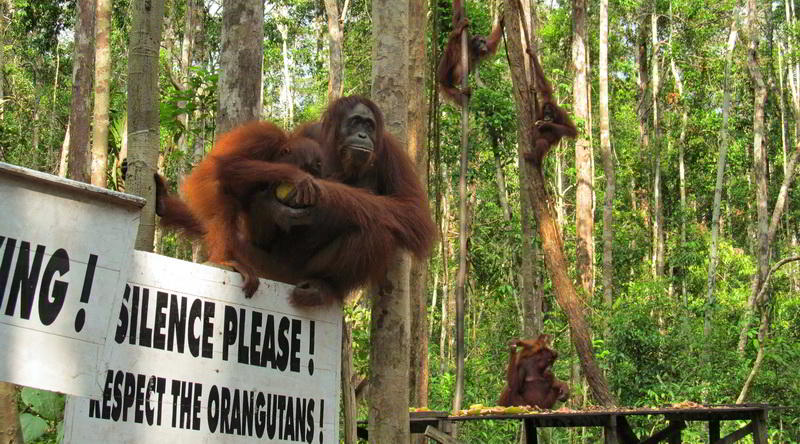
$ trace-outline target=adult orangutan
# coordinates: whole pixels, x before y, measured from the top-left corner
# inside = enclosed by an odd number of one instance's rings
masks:
[[[468,26],[468,19],[464,15],[461,0],[453,0],[453,29],[449,36],[447,45],[440,58],[437,69],[437,79],[441,91],[458,106],[463,106],[466,98],[471,93],[469,88],[462,91],[461,88],[463,77],[475,70],[480,62],[495,53],[502,37],[504,20],[502,16],[497,24],[488,37],[476,35],[468,38],[468,65],[466,69],[462,65],[461,34]]]
[[[567,113],[558,105],[553,97],[553,88],[547,80],[538,59],[535,54],[528,51],[533,66],[534,84],[539,102],[536,111],[536,120],[533,125],[533,151],[524,154],[525,160],[541,165],[542,160],[551,148],[557,144],[563,136],[572,137],[578,136],[578,130]]]
[[[545,77],[537,56],[529,50],[529,55],[534,71],[534,86],[537,92],[538,104],[536,111],[533,133],[534,146],[533,151],[524,153],[524,158],[529,161],[540,165],[542,160],[549,150],[564,136],[573,138],[577,136],[577,129],[567,113],[558,106],[553,96],[553,88]]]
[[[397,248],[405,248],[419,257],[426,257],[432,244],[434,228],[428,209],[426,197],[409,158],[392,137],[384,132],[383,117],[375,103],[360,97],[344,97],[328,106],[321,124],[305,125],[289,136],[275,128],[265,131],[259,126],[246,126],[224,136],[209,156],[208,166],[198,165],[184,186],[188,206],[193,216],[212,230],[233,235],[206,235],[207,243],[221,253],[212,260],[233,265],[246,277],[245,293],[250,296],[258,287],[256,275],[295,284],[290,301],[297,305],[317,305],[345,297],[352,290],[370,281],[378,283],[384,279],[390,258]],[[275,151],[297,140],[308,140],[309,136],[318,137],[324,156],[323,163],[329,180],[317,179],[293,166],[275,163]],[[274,236],[260,232],[263,225],[276,223],[283,230]],[[276,184],[288,190],[285,196],[277,197],[271,187]]]
[[[552,366],[558,354],[547,346],[552,338],[548,335],[541,335],[535,340],[513,340],[509,342],[510,353],[507,374],[507,384],[497,404],[501,406],[516,406],[527,405],[547,409],[551,408],[557,401],[565,401],[569,396],[569,388],[566,383],[557,380],[552,372]],[[522,351],[517,354],[517,347],[522,347]]]
[[[383,281],[390,259],[398,248],[405,248],[420,258],[427,258],[434,236],[434,227],[428,208],[426,196],[409,157],[392,136],[385,132],[382,112],[372,101],[362,97],[351,96],[338,99],[329,105],[320,124],[307,125],[297,130],[298,134],[318,137],[325,154],[327,180],[316,180],[320,193],[319,202],[313,206],[299,209],[294,195],[289,197],[282,212],[293,215],[287,219],[313,219],[308,226],[298,227],[297,236],[280,237],[270,254],[260,256],[265,260],[264,270],[283,268],[279,276],[271,275],[275,279],[296,284],[291,301],[298,305],[316,305],[343,298],[356,288],[370,282],[379,283]]]

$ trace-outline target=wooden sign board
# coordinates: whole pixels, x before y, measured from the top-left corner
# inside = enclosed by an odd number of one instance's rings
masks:
[[[253,298],[245,299],[241,287],[242,279],[238,273],[136,251],[121,301],[115,314],[103,360],[107,369],[102,386],[102,395],[89,398],[69,397],[65,417],[65,443],[106,442],[110,443],[251,442],[258,440],[280,443],[338,443],[338,420],[342,307],[337,305],[299,311],[287,303],[291,286],[263,279]]]
[[[79,395],[91,395],[101,392],[102,380],[98,380],[99,370],[96,366],[103,351],[116,299],[120,300],[139,222],[139,213],[146,201],[142,199],[0,162],[0,354],[0,380],[33,387]]]

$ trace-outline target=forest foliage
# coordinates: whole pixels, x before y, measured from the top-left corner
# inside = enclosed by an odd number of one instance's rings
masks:
[[[592,119],[588,124],[595,158],[595,291],[586,302],[598,360],[621,406],[657,406],[687,401],[714,404],[733,404],[750,372],[759,349],[758,322],[751,325],[744,354],[737,350],[740,326],[758,264],[753,142],[754,92],[747,64],[747,39],[741,2],[688,0],[610,0],[609,17],[610,125],[617,185],[613,209],[613,308],[603,307],[601,282],[604,184],[598,124],[598,1],[590,0],[588,24]],[[519,274],[522,252],[520,176],[517,160],[517,124],[506,52],[502,44],[497,56],[481,65],[470,103],[469,240],[464,404],[493,405],[503,388],[508,340],[521,336],[523,321]],[[70,111],[75,0],[0,0],[0,161],[56,174]],[[427,283],[430,369],[429,409],[450,411],[455,381],[453,284],[458,263],[458,167],[460,148],[460,113],[454,106],[442,104],[430,132],[428,180],[431,206],[446,235],[431,257]],[[326,104],[328,59],[325,10],[321,0],[275,0],[265,4],[262,117],[288,128],[319,117]],[[193,158],[177,146],[181,137],[202,140],[206,153],[215,135],[216,89],[219,72],[221,1],[204,0],[202,43],[189,70],[188,89],[180,90],[173,81],[180,73],[178,56],[185,26],[186,1],[168,0],[160,55],[161,147],[163,171],[175,186]],[[785,1],[760,4],[758,59],[769,88],[765,106],[769,209],[774,207],[788,159],[800,144],[787,78],[800,76],[789,68],[800,62],[800,28],[787,19]],[[764,339],[764,359],[745,402],[800,406],[800,268],[793,262],[774,273],[768,287],[769,332]],[[572,107],[571,2],[537,0],[539,57],[564,109]],[[131,21],[129,0],[113,1],[111,49],[112,60],[108,187],[124,191],[119,168],[126,111],[128,45]],[[369,94],[372,58],[371,1],[351,0],[344,18],[344,94]],[[560,354],[554,373],[573,383],[571,409],[592,404],[585,386],[574,375],[577,357],[569,342],[567,320],[557,305],[541,257],[535,257],[535,274],[544,299],[544,331],[556,337],[554,347]],[[545,174],[561,220],[568,260],[574,265],[576,257],[574,141],[565,141],[546,159]],[[730,137],[720,219],[719,262],[716,271],[715,303],[708,305],[707,290],[716,166],[721,140],[723,91],[726,81],[731,90]],[[657,94],[660,151],[641,142],[639,115],[653,104],[640,98],[638,53],[642,44],[649,69],[655,53],[662,81]],[[61,425],[52,405],[63,405],[63,399],[23,392],[21,407],[27,437],[54,441]],[[771,263],[799,254],[800,193],[794,185],[770,251]],[[357,375],[368,375],[369,308],[364,301],[354,301],[346,309],[353,330],[354,364]],[[660,156],[666,272],[653,273],[654,157]],[[451,28],[449,1],[430,1],[428,59],[432,69]],[[465,426],[461,436],[467,442],[511,442],[520,431],[512,422],[486,421]],[[793,409],[770,413],[770,442],[800,442],[800,413]],[[488,33],[493,19],[489,1],[467,1],[472,32]],[[191,249],[173,234],[161,233],[159,252],[191,260]],[[588,442],[599,438],[600,430],[552,431],[551,442]],[[730,78],[724,78],[726,42],[733,23],[740,28]],[[703,442],[704,428],[694,423],[684,434],[685,442]],[[657,46],[648,43],[652,13],[658,14]],[[670,66],[674,61],[682,76],[684,95],[680,95]],[[652,430],[658,418],[641,418],[634,425]],[[684,145],[680,147],[681,115],[688,112]],[[679,149],[684,152],[685,184],[679,175]],[[706,337],[703,322],[709,312],[713,327]],[[511,219],[507,220],[501,197],[509,198]],[[188,128],[177,120],[180,114],[191,114]],[[681,184],[687,191],[687,206],[680,205]],[[742,425],[724,424],[723,435]],[[506,187],[499,186],[498,168]],[[680,235],[685,220],[685,243]]]

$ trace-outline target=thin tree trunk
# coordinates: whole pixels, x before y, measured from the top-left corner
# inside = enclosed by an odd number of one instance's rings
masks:
[[[343,313],[342,320],[341,368],[342,405],[344,418],[343,428],[344,440],[344,444],[353,444],[357,443],[357,423],[356,423],[358,407],[353,384],[353,372],[352,329]]]
[[[13,384],[5,382],[0,382],[0,444],[24,444],[22,432],[17,405],[17,386]]]
[[[502,162],[499,153],[498,139],[492,137],[493,154],[495,165],[495,177],[498,188],[498,197],[503,213],[504,219],[506,222],[510,222],[512,217],[511,210],[508,200],[508,196]]]
[[[129,47],[128,79],[138,79],[128,83],[128,134],[129,140],[128,167],[126,177],[126,191],[147,199],[147,203],[142,210],[136,245],[136,249],[143,251],[153,251],[155,236],[155,215],[154,206],[155,188],[152,174],[157,171],[160,141],[159,114],[158,61],[164,12],[164,0],[136,0],[132,3],[133,15]]]
[[[39,153],[40,130],[39,127],[41,98],[39,85],[37,85],[35,74],[34,77],[34,99],[31,123],[31,137],[32,153]]]
[[[542,333],[543,326],[542,311],[542,294],[538,291],[536,283],[536,250],[534,246],[534,231],[533,220],[531,216],[530,190],[524,190],[532,185],[526,175],[520,174],[520,189],[525,191],[520,194],[520,216],[522,228],[522,245],[520,271],[522,287],[519,293],[522,304],[522,335],[527,338],[536,338]],[[520,162],[524,162],[520,153]]]
[[[93,65],[94,55],[92,45],[94,26],[95,4],[93,0],[77,0],[76,5],[76,15],[73,69],[73,82],[69,126],[71,132],[70,139],[68,172],[70,178],[83,182],[90,182],[89,131],[90,133]]]
[[[408,141],[409,153],[416,166],[416,171],[425,190],[428,186],[428,152],[426,144],[427,138],[427,108],[425,104],[425,75],[426,69],[425,44],[427,0],[410,0],[409,5],[409,74]],[[428,356],[427,303],[426,290],[428,271],[428,260],[420,260],[413,258],[410,281],[411,327],[410,377],[409,382],[411,391],[410,396],[411,405],[421,407],[428,406]]]
[[[553,215],[550,198],[546,191],[546,184],[540,167],[527,162],[525,166],[532,186],[533,197],[531,200],[536,217],[546,265],[550,274],[557,301],[566,314],[568,319],[572,341],[578,354],[583,372],[588,382],[595,400],[602,405],[609,406],[614,405],[614,401],[602,372],[595,361],[589,326],[586,321],[582,303],[568,275],[561,234]],[[519,139],[528,151],[533,147],[531,132],[525,129],[532,127],[534,119],[531,92],[531,79],[525,70],[526,55],[525,46],[527,42],[523,43],[519,17],[518,2],[511,0],[506,0],[505,6],[508,37],[508,46],[514,94],[519,120]]]
[[[750,388],[758,372],[763,361],[766,345],[769,327],[769,322],[770,318],[768,309],[764,307],[761,317],[761,322],[757,336],[758,344],[758,349],[756,358],[745,382],[736,401],[736,404],[742,404],[747,396]]]
[[[661,177],[661,150],[662,142],[660,132],[660,123],[658,111],[658,94],[660,87],[660,78],[658,54],[659,49],[658,32],[658,16],[656,8],[657,4],[654,0],[652,4],[651,19],[651,84],[651,96],[653,135],[652,141],[654,162],[653,181],[653,247],[652,264],[653,276],[659,277],[664,275],[664,239],[663,216],[663,203]]]
[[[328,100],[331,102],[342,95],[343,85],[343,64],[342,47],[343,33],[336,0],[324,0],[325,7],[327,15],[329,38],[329,52],[330,50],[329,66]]]
[[[393,258],[384,283],[374,290],[371,323],[370,364],[370,385],[381,390],[370,390],[369,414],[369,438],[371,443],[408,442],[410,437],[409,424],[409,392],[408,387],[410,352],[410,284],[411,256],[406,252],[398,252]],[[397,138],[400,146],[407,146],[408,115],[409,39],[409,1],[372,0],[373,31],[373,52],[372,97],[385,114],[386,130]]]
[[[453,302],[450,289],[449,268],[450,252],[449,229],[450,222],[449,197],[451,193],[451,188],[447,165],[441,164],[441,174],[445,189],[442,195],[441,245],[442,253],[442,300],[440,328],[440,374],[444,374],[448,370],[450,343],[453,329],[451,328],[453,313],[451,306]]]
[[[759,64],[757,51],[759,40],[759,29],[758,25],[757,4],[756,0],[748,0],[748,36],[747,63],[754,89],[753,140],[753,166],[756,190],[757,219],[756,242],[757,248],[758,268],[751,287],[751,292],[743,319],[738,348],[741,355],[744,351],[747,341],[747,331],[750,325],[752,314],[757,307],[756,297],[769,270],[769,242],[768,237],[769,223],[767,179],[767,155],[764,141],[765,133],[765,107],[767,95],[767,90]]]
[[[59,167],[58,172],[59,177],[66,177],[68,171],[69,145],[70,129],[68,121],[60,153]]]
[[[600,0],[600,33],[599,66],[600,133],[601,150],[603,154],[603,165],[606,182],[604,198],[603,221],[603,300],[607,313],[611,313],[613,301],[613,206],[616,183],[614,162],[610,136],[608,66],[608,0]],[[609,339],[610,333],[607,321],[604,320],[604,338]]]
[[[707,301],[704,319],[704,337],[708,338],[711,334],[713,313],[716,302],[715,294],[716,272],[718,261],[718,242],[720,227],[719,223],[721,200],[724,183],[724,173],[726,165],[726,156],[730,138],[728,124],[731,104],[730,77],[733,52],[737,38],[737,30],[735,22],[731,26],[726,53],[725,75],[723,83],[724,97],[722,113],[722,125],[720,137],[721,141],[717,167],[716,181],[712,214],[712,223],[711,246],[707,284]]]
[[[572,4],[572,17],[573,21],[572,40],[572,59],[575,75],[573,85],[575,119],[578,123],[579,131],[576,143],[576,211],[575,215],[576,221],[577,251],[576,259],[579,278],[586,300],[590,300],[593,294],[594,266],[593,244],[594,224],[593,206],[594,198],[594,180],[592,171],[593,153],[590,141],[589,112],[586,57],[586,42],[584,38],[586,25],[587,5],[585,0],[574,0]]]
[[[288,27],[284,22],[279,22],[278,29],[281,35],[282,43],[282,57],[283,61],[282,76],[282,84],[280,96],[281,107],[284,111],[284,124],[287,128],[292,124],[294,119],[293,110],[293,104],[292,79],[290,69],[291,62],[288,47]],[[281,16],[284,20],[288,20],[288,12],[285,7],[279,7],[278,10]]]
[[[344,440],[345,444],[355,444],[358,439],[356,434],[357,428],[357,417],[358,409],[353,382],[352,328],[344,315],[342,322],[343,332],[343,341],[341,347],[341,389],[342,393]],[[325,6],[328,20],[329,42],[329,68],[330,74],[328,88],[328,102],[332,103],[342,95],[343,82],[342,53],[342,34],[337,3],[335,0],[325,0]]]
[[[637,79],[638,93],[637,113],[640,139],[640,154],[646,156],[649,152],[649,148],[650,144],[648,118],[649,120],[648,90],[650,82],[648,72],[648,70],[646,20],[642,19],[640,23],[638,23],[636,60],[638,68],[638,75]],[[631,186],[631,198],[633,210],[638,211],[638,203],[639,199],[637,195],[636,179],[632,177]],[[644,13],[640,15],[644,18]]]
[[[0,0],[0,121],[4,121],[4,108],[5,98],[4,94],[5,74],[5,54],[4,50],[6,30],[8,26],[8,21],[6,18],[9,14],[9,10],[7,0]]]
[[[461,105],[461,145],[459,187],[459,266],[457,275],[455,292],[456,304],[456,376],[452,407],[454,412],[460,410],[463,398],[465,349],[464,338],[464,317],[466,293],[467,261],[468,247],[467,192],[468,144],[469,115],[468,108],[469,102],[468,98]],[[461,66],[468,66],[467,33],[465,28],[461,36]],[[468,86],[468,75],[463,75],[461,89],[465,91]],[[466,11],[462,11],[462,16],[466,18]],[[461,7],[466,9],[465,4]]]
[[[216,134],[220,135],[247,121],[260,119],[263,100],[262,77],[264,22],[264,5],[262,1],[233,0],[223,0],[223,17],[220,55],[219,98],[219,105],[216,122]]]
[[[108,148],[109,120],[111,63],[110,51],[111,0],[96,0],[95,31],[95,56],[94,91],[95,95],[91,165],[91,183],[101,187],[106,187]]]
[[[521,260],[519,274],[521,287],[519,293],[522,308],[521,312],[522,320],[521,326],[524,338],[536,338],[543,330],[543,322],[541,310],[542,302],[536,289],[535,274],[535,252],[533,247],[534,239],[534,226],[531,214],[531,206],[530,197],[532,193],[531,182],[528,178],[522,155],[522,145],[518,145],[518,154],[520,189],[520,213],[522,237]]]

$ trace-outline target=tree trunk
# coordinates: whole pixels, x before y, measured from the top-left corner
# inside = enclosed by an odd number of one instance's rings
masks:
[[[653,179],[653,244],[652,267],[654,277],[664,276],[664,236],[663,203],[661,173],[661,147],[663,143],[661,139],[658,109],[658,95],[661,83],[659,70],[660,66],[658,56],[659,48],[657,4],[654,0],[652,4],[653,9],[651,13],[651,82],[651,95],[653,135],[652,141],[654,162]]]
[[[71,133],[70,140],[68,172],[70,178],[83,182],[90,182],[90,174],[89,137],[91,117],[92,84],[94,53],[92,49],[92,43],[94,32],[94,26],[95,4],[93,0],[77,0],[76,5],[76,19],[74,37],[73,83],[69,123]]]
[[[758,263],[758,268],[751,287],[751,293],[743,320],[738,347],[739,352],[743,354],[747,341],[747,334],[753,313],[757,307],[756,295],[761,287],[769,269],[769,242],[768,238],[769,224],[767,180],[767,155],[764,141],[765,133],[765,107],[767,95],[767,91],[759,63],[757,51],[759,40],[759,31],[757,11],[757,2],[753,0],[748,0],[748,36],[747,63],[753,85],[754,95],[753,136],[753,167],[756,190],[757,220],[756,239]]]
[[[546,191],[546,184],[540,168],[526,161],[525,168],[530,179],[533,196],[531,200],[536,217],[546,266],[550,274],[557,301],[566,314],[568,319],[572,341],[577,351],[583,372],[590,386],[593,396],[598,403],[605,406],[615,405],[604,376],[595,362],[590,330],[585,318],[582,303],[568,275],[561,235],[552,211],[550,198]],[[506,0],[505,6],[508,37],[508,46],[514,94],[519,120],[519,134],[521,143],[528,151],[533,147],[530,129],[534,120],[531,92],[531,78],[525,70],[527,64],[525,46],[520,29],[519,12],[516,0]]]
[[[61,177],[67,177],[68,167],[70,132],[69,122],[68,121],[61,149],[60,154],[58,174]]]
[[[524,338],[536,338],[543,331],[543,322],[541,309],[542,305],[541,295],[536,288],[535,270],[534,229],[531,213],[530,191],[531,183],[527,176],[527,172],[522,155],[522,146],[521,143],[518,147],[518,156],[520,188],[520,212],[522,239],[521,258],[519,271],[521,287],[519,292],[522,308],[522,330]]]
[[[441,240],[442,258],[442,300],[440,330],[440,374],[444,374],[448,369],[450,345],[453,328],[451,327],[454,307],[449,276],[450,245],[449,236],[450,214],[449,208],[451,189],[448,171],[446,164],[441,164],[441,179],[444,184],[444,192],[442,196]]]
[[[5,54],[4,49],[6,30],[8,25],[8,21],[6,18],[9,12],[7,0],[0,0],[0,121],[4,121],[4,102],[5,98],[4,94],[5,72]]]
[[[649,151],[650,142],[649,137],[649,127],[648,123],[649,115],[648,97],[649,79],[648,70],[646,21],[642,19],[638,26],[636,61],[638,68],[638,75],[637,79],[638,93],[637,113],[640,139],[640,154],[646,156]],[[634,177],[631,182],[631,200],[634,211],[638,211],[638,200],[636,184],[636,178]],[[643,12],[640,16],[644,17]]]
[[[284,5],[276,9],[276,13],[280,13],[280,20],[277,26],[282,38],[282,55],[283,63],[282,76],[283,80],[281,89],[280,98],[281,107],[284,111],[284,126],[290,127],[294,120],[293,108],[294,102],[293,102],[292,79],[290,68],[292,64],[288,48],[288,27],[283,20],[289,20],[289,16],[288,11]]]
[[[680,247],[682,251],[685,247],[686,241],[686,214],[688,210],[687,204],[687,200],[685,172],[685,146],[686,132],[688,124],[688,111],[687,100],[684,96],[684,92],[682,80],[682,75],[678,67],[674,57],[671,57],[671,67],[679,97],[682,110],[680,131],[678,144],[679,154],[679,177],[680,199]],[[680,283],[681,287],[681,298],[684,308],[688,308],[688,297],[686,289],[686,279],[681,279]]]
[[[91,180],[92,184],[102,187],[106,186],[108,155],[109,115],[111,67],[110,45],[109,41],[111,24],[111,0],[96,0],[95,31],[95,54],[94,91],[95,95],[91,165]]]
[[[411,257],[407,252],[398,252],[392,260],[385,282],[373,291],[370,354],[370,386],[382,388],[370,391],[369,414],[369,438],[371,443],[408,442],[410,437],[408,407],[409,403],[410,293],[410,279]],[[409,54],[408,41],[409,1],[372,0],[373,31],[373,52],[372,97],[385,114],[386,130],[397,138],[400,146],[407,146]]]
[[[501,159],[499,153],[499,144],[497,138],[492,138],[493,151],[495,166],[495,177],[498,189],[498,197],[503,213],[504,219],[506,222],[510,222],[512,217],[511,209],[508,200],[508,196],[505,176]]]
[[[160,142],[159,92],[158,81],[159,54],[164,8],[164,0],[135,0],[132,4],[133,14],[129,48],[128,79],[137,79],[137,82],[128,82],[128,168],[126,176],[126,191],[147,199],[147,203],[142,210],[135,248],[142,251],[153,251],[155,236],[155,213],[154,209],[155,185],[152,174],[157,171]]]
[[[13,384],[4,382],[0,382],[0,444],[24,444],[22,432],[17,405],[17,386]]]
[[[600,138],[603,159],[603,165],[606,182],[604,198],[603,225],[603,297],[606,313],[611,313],[613,302],[613,206],[616,183],[613,151],[611,146],[609,122],[608,43],[608,0],[601,0],[600,7],[600,37],[599,60]],[[607,322],[604,320],[604,338],[609,339],[610,333]]]
[[[355,388],[353,384],[353,373],[352,329],[345,316],[343,316],[342,324],[343,332],[343,341],[341,345],[341,388],[342,396],[344,440],[345,444],[355,444],[358,439],[356,434],[358,407],[355,395]],[[332,103],[342,95],[343,81],[342,38],[337,2],[333,0],[324,0],[328,20],[329,42],[329,67],[328,102]]]
[[[219,106],[216,122],[217,135],[224,133],[245,122],[260,119],[263,99],[262,82],[262,73],[264,22],[264,5],[262,1],[233,0],[224,0],[220,57],[220,73],[218,85],[219,93]]]
[[[426,144],[427,138],[427,109],[424,96],[425,86],[426,58],[425,47],[427,0],[410,0],[409,5],[409,70],[408,141],[409,153],[414,162],[423,187],[427,190],[428,152]],[[410,282],[411,342],[409,386],[411,390],[410,399],[412,406],[425,407],[428,402],[428,352],[427,305],[426,288],[428,272],[428,260],[420,260],[413,258],[412,263]]]
[[[331,102],[342,95],[343,85],[343,64],[342,47],[343,33],[339,15],[338,5],[336,0],[324,0],[327,16],[329,36],[329,52],[330,50],[329,66],[328,101]]]
[[[343,424],[344,444],[357,444],[357,439],[356,433],[357,429],[357,413],[358,409],[353,382],[353,361],[352,338],[352,329],[343,313],[342,320],[341,368],[342,405],[344,420]]]
[[[465,349],[464,338],[464,327],[466,288],[468,243],[467,198],[467,182],[466,178],[468,165],[468,124],[469,116],[468,107],[469,101],[467,97],[461,107],[461,144],[459,186],[459,265],[457,274],[455,291],[456,313],[456,376],[452,407],[453,411],[460,410],[463,398]],[[468,66],[467,33],[466,28],[461,35],[461,66]],[[468,75],[463,75],[461,89],[466,90],[468,83]],[[461,16],[466,17],[466,6],[462,5],[463,11]]]
[[[593,246],[594,220],[593,208],[594,198],[594,180],[592,168],[593,160],[593,150],[589,140],[591,128],[589,124],[589,98],[587,81],[586,50],[585,32],[587,9],[586,0],[574,0],[572,11],[573,26],[572,39],[572,59],[575,75],[573,85],[575,119],[578,123],[579,132],[576,142],[576,215],[576,228],[577,244],[576,265],[585,300],[591,300],[593,293],[594,269],[594,250]]]
[[[743,403],[763,361],[770,321],[770,310],[766,307],[762,310],[761,323],[758,334],[758,343],[759,343],[757,355],[755,361],[738,397],[736,403],[739,404]],[[766,301],[765,296],[770,277],[781,267],[787,263],[799,261],[800,257],[796,256],[782,259],[770,270],[765,278],[761,289],[756,297],[756,301],[762,303]]]
[[[717,172],[712,215],[712,223],[711,246],[707,284],[707,300],[704,324],[704,337],[708,338],[711,333],[714,308],[716,301],[715,295],[716,269],[718,262],[718,241],[720,228],[719,223],[721,200],[724,183],[724,172],[726,165],[726,157],[728,145],[730,140],[728,124],[731,104],[730,77],[733,52],[737,38],[737,29],[734,21],[731,26],[726,54],[725,74],[723,83],[724,95],[722,114],[722,121],[720,150],[717,165]]]

